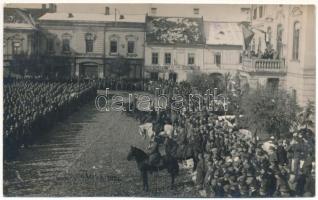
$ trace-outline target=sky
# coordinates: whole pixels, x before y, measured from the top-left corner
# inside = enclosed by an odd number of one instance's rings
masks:
[[[248,20],[249,16],[245,13],[241,11],[241,7],[248,7],[251,5],[234,5],[236,4],[228,5],[224,5],[220,4],[216,5],[210,4],[135,4],[87,4],[74,3],[70,4],[57,4],[57,12],[61,12],[68,13],[72,12],[75,13],[104,13],[106,6],[110,7],[111,14],[115,13],[115,7],[120,14],[145,14],[150,11],[150,7],[157,7],[157,16],[185,16],[189,17],[193,16],[193,8],[199,8],[200,12],[199,16],[204,16],[204,20],[209,21],[241,21]],[[7,6],[11,7],[30,8],[41,8],[41,4],[12,4]]]

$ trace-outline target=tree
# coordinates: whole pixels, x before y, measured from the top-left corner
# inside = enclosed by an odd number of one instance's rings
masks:
[[[297,113],[299,109],[295,98],[292,97],[286,90],[280,89],[274,90],[270,88],[263,87],[259,87],[256,89],[252,90],[247,94],[242,97],[242,103],[241,107],[243,112],[243,114],[246,118],[248,127],[256,134],[260,132],[269,134],[274,135],[278,138],[283,134],[288,134],[291,127],[297,120]]]
[[[308,127],[314,127],[315,123],[314,122],[314,115],[315,111],[314,102],[312,101],[308,101],[306,105],[303,109],[298,115],[298,125],[305,128],[306,132],[308,131]]]
[[[225,89],[225,80],[222,74],[214,73],[208,75],[206,74],[200,74],[194,75],[192,79],[189,81],[191,85],[197,89],[197,90],[203,94],[205,94],[209,88],[211,92],[212,90],[213,92],[214,88],[218,88],[218,93],[223,93]]]

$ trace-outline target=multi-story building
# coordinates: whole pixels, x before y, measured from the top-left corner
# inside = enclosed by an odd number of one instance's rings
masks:
[[[27,11],[22,9],[14,8],[4,8],[4,27],[3,48],[4,62],[5,72],[11,67],[10,71],[22,74],[27,70],[27,66],[31,65],[32,61],[36,55],[37,48],[36,47],[36,39],[37,29],[35,25],[34,21]]]
[[[254,33],[254,37],[249,47],[249,57],[243,59],[243,71],[248,72],[252,83],[251,85],[264,84],[269,84],[275,87],[282,87],[292,91],[297,98],[300,105],[304,105],[307,100],[315,100],[315,11],[314,6],[308,5],[253,5],[251,8],[251,28]]]
[[[93,14],[83,13],[48,13],[40,18],[40,24],[42,36],[41,47],[42,47],[43,65],[47,66],[46,73],[54,72],[60,75],[99,78],[116,74],[120,75],[123,70],[129,75],[120,78],[140,78],[142,74],[142,70],[144,54],[144,31],[145,15],[123,15],[111,14],[107,6],[104,14],[100,13]]]
[[[31,74],[36,72],[41,67],[38,64],[39,40],[39,35],[37,19],[46,13],[56,11],[56,4],[50,4],[48,5],[44,4],[39,8],[28,8],[22,9],[9,4],[9,6],[4,8],[4,46],[3,50],[5,72],[9,72],[8,71],[19,74]]]
[[[227,22],[204,22],[206,42],[204,50],[204,64],[200,71],[207,73],[217,73],[224,74],[228,72],[233,74],[237,71],[241,69],[242,63],[242,59],[241,55],[244,48],[244,38],[242,28],[239,23]]]
[[[157,79],[159,78],[170,79],[178,81],[186,80],[203,66],[204,39],[203,18],[166,17],[160,17],[148,16],[146,20],[146,34],[145,57],[145,72],[144,74],[145,78]]]

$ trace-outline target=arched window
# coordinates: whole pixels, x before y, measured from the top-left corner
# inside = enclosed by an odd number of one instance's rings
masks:
[[[282,40],[283,42],[282,36],[283,38],[283,29],[282,24],[278,24],[277,27],[277,38],[276,49],[278,54],[278,58],[281,58],[282,54],[283,47],[283,43]]]
[[[92,33],[86,33],[85,37],[86,47],[86,52],[93,52],[93,46],[95,38],[94,34]]]
[[[251,47],[252,51],[254,51],[255,53],[256,47],[255,48],[256,44],[255,46],[256,41],[255,43],[255,38],[253,38]]]
[[[299,22],[295,22],[294,24],[293,31],[293,46],[292,59],[295,60],[299,60],[299,54],[300,38],[300,24]]]
[[[72,36],[70,34],[66,33],[62,35],[62,50],[65,54],[66,53],[70,52],[70,41]]]
[[[12,44],[12,51],[13,55],[17,55],[21,54],[21,41],[13,41]]]
[[[260,36],[258,39],[258,51],[257,49],[258,53],[261,53],[262,47],[261,45],[262,41],[261,43],[262,40]]]
[[[270,25],[267,29],[267,42],[271,44],[272,32]]]

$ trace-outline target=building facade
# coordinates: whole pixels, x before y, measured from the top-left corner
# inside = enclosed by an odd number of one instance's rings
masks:
[[[274,85],[288,89],[296,96],[300,105],[304,105],[309,100],[315,100],[315,40],[315,13],[314,6],[308,5],[253,5],[251,8],[251,30],[255,33],[249,47],[249,58],[243,59],[243,68],[250,73],[252,82],[257,83]]]
[[[36,42],[37,30],[34,21],[27,11],[21,9],[15,8],[4,8],[4,25],[3,48],[4,62],[5,76],[7,71],[9,71],[18,74],[24,74],[28,70],[30,66],[36,58],[37,50],[37,40]]]
[[[145,17],[141,15],[139,16],[119,15],[110,15],[107,7],[104,14],[68,13],[48,13],[39,19],[41,26],[42,39],[41,40],[42,54],[44,65],[48,66],[47,73],[52,72],[73,77],[90,78],[102,78],[115,75],[121,78],[141,78],[144,54],[144,25]]]
[[[206,41],[204,51],[204,64],[201,71],[205,73],[217,73],[224,74],[228,72],[234,74],[242,68],[242,52],[244,48],[244,38],[241,25],[239,23],[221,22],[204,22]]]
[[[144,74],[145,78],[156,79],[160,78],[167,79],[171,79],[175,81],[181,81],[189,79],[194,74],[199,71],[203,64],[204,45],[205,43],[204,39],[203,20],[202,18],[165,17],[160,17],[148,16],[146,20],[146,34],[145,57],[145,72]]]

